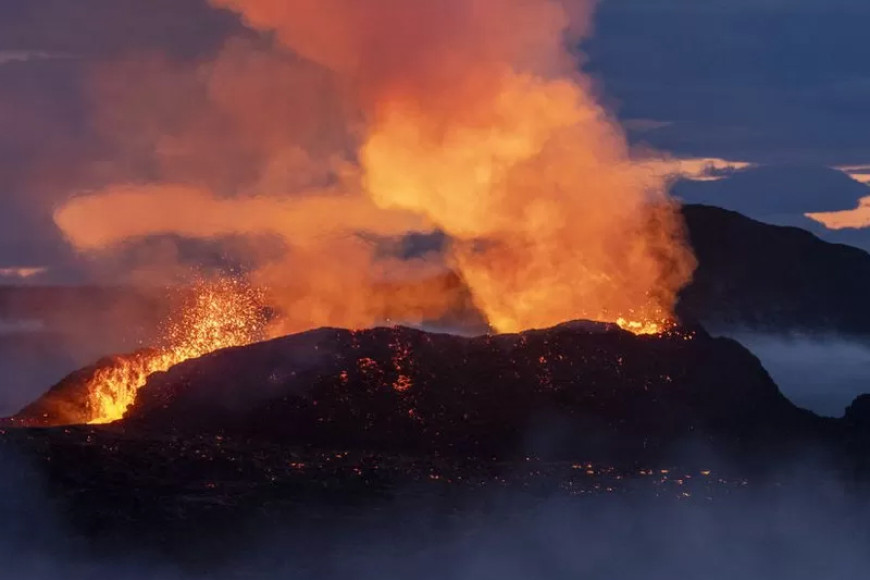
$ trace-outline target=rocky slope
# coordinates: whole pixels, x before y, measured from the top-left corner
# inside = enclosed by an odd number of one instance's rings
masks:
[[[678,313],[685,318],[713,326],[742,326],[779,332],[794,330],[814,332],[837,332],[870,335],[870,255],[854,247],[825,242],[808,232],[797,228],[774,226],[755,221],[735,212],[708,206],[689,205],[683,208],[691,243],[700,264],[693,281],[682,293]]]
[[[152,376],[121,425],[134,433],[215,434],[292,444],[411,453],[489,456],[539,453],[562,457],[612,458],[651,457],[693,442],[723,452],[797,445],[831,440],[842,426],[793,406],[781,393],[754,356],[732,340],[712,338],[700,329],[676,331],[663,337],[638,337],[608,325],[574,322],[551,329],[518,334],[468,338],[397,327],[360,331],[321,329],[255,345],[218,352]],[[81,383],[96,371],[90,368],[68,378],[17,418],[36,424],[59,411],[67,413],[83,393]]]

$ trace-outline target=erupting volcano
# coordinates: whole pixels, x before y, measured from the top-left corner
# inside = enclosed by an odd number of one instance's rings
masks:
[[[145,349],[126,355],[116,355],[100,361],[94,366],[75,373],[50,390],[47,395],[25,409],[15,419],[22,424],[52,426],[86,423],[93,424],[110,423],[122,419],[136,402],[137,395],[153,375],[164,372],[180,363],[224,349],[249,345],[269,337],[269,321],[263,299],[264,293],[232,278],[198,284],[188,292],[176,314],[165,323],[163,339],[158,347]],[[388,382],[399,392],[406,390],[411,380],[402,368],[414,366],[413,353],[392,343],[393,354],[391,367],[399,374]],[[661,334],[673,330],[674,324],[667,321],[640,323],[621,319],[614,325],[637,335]],[[375,362],[365,357],[358,362],[361,368]]]
[[[227,280],[199,283],[183,300],[177,316],[166,322],[163,341],[160,346],[125,355],[110,357],[90,368],[74,374],[43,400],[20,413],[21,421],[28,424],[61,425],[82,423],[99,424],[108,423],[121,419],[135,401],[137,393],[155,373],[164,372],[176,364],[222,349],[250,344],[263,338],[266,320],[260,293],[237,281]]]
[[[135,399],[137,392],[152,374],[165,371],[178,363],[225,348],[247,345],[261,338],[265,321],[258,292],[228,279],[217,282],[200,284],[177,319],[171,320],[166,331],[166,345],[156,349],[116,359],[114,365],[100,369],[95,374],[88,389],[88,407],[91,417],[88,422],[94,424],[111,422],[122,418]]]
[[[860,125],[832,113],[856,114],[852,92],[868,88],[847,49],[866,45],[848,0],[785,11],[783,2],[617,0],[595,16],[598,0],[0,0],[0,258],[0,554],[8,554],[0,578],[503,578],[681,578],[756,578],[742,569],[757,562],[760,578],[857,577],[868,565],[866,492],[870,487],[870,402],[851,363],[870,359],[870,253],[830,242],[837,232],[773,226],[813,218],[832,229],[870,224],[870,194],[836,170],[766,163],[859,163],[866,150],[852,136]],[[797,77],[768,37],[798,49],[798,60],[838,64]],[[820,52],[825,27],[847,15],[849,23],[835,53]],[[860,192],[861,211],[834,211]],[[789,562],[781,573],[756,552]],[[729,52],[717,60],[707,40]],[[835,239],[867,242],[856,231]],[[725,204],[769,224],[714,206]],[[792,42],[806,28],[813,42]],[[722,32],[739,28],[739,43]]]
[[[659,334],[673,327],[676,295],[691,277],[695,261],[685,242],[681,216],[667,195],[665,180],[634,156],[619,126],[596,100],[590,79],[580,73],[573,45],[587,33],[593,3],[552,0],[370,0],[363,5],[356,0],[210,0],[213,5],[237,12],[248,26],[269,36],[268,44],[232,41],[211,61],[190,72],[151,62],[142,71],[126,62],[97,72],[94,93],[101,125],[120,150],[140,153],[143,138],[150,143],[149,180],[120,180],[79,192],[55,212],[55,221],[74,246],[97,257],[143,238],[168,235],[231,246],[240,238],[278,240],[281,251],[261,252],[246,246],[246,284],[259,289],[256,299],[229,282],[203,292],[185,313],[171,320],[164,347],[112,360],[92,375],[84,417],[89,423],[119,420],[150,375],[222,348],[321,327],[368,328],[382,323],[415,324],[457,316],[457,305],[464,303],[495,332],[519,332],[579,319],[613,323],[635,334]],[[154,101],[142,110],[141,96],[151,93],[178,97],[166,111]],[[273,313],[265,331],[256,312],[260,304]],[[136,91],[117,79],[136,74]],[[418,249],[404,249],[416,237]]]

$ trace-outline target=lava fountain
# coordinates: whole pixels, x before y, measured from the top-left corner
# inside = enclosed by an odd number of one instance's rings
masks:
[[[87,404],[88,422],[92,424],[105,424],[121,419],[135,399],[137,393],[154,373],[163,372],[178,364],[222,349],[250,344],[261,338],[265,321],[260,294],[246,285],[230,279],[200,284],[179,315],[170,321],[165,332],[164,346],[125,357],[116,357],[111,365],[99,368],[89,380],[87,386]]]

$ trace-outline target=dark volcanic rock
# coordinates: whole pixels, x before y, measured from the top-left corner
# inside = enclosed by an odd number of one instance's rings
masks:
[[[44,475],[48,493],[76,529],[126,551],[131,541],[187,555],[191,538],[204,538],[223,553],[256,529],[285,522],[320,525],[326,513],[350,514],[349,508],[420,493],[459,506],[495,491],[516,490],[538,494],[617,494],[629,497],[696,497],[702,502],[731,495],[798,453],[822,450],[827,458],[847,460],[834,465],[865,479],[870,471],[853,457],[866,449],[866,440],[849,420],[822,419],[786,401],[754,356],[733,340],[712,338],[700,329],[655,337],[637,337],[606,324],[570,323],[552,329],[508,335],[467,338],[396,328],[356,331],[322,329],[190,360],[150,379],[127,418],[117,424],[46,429],[0,429],[0,449],[22,455]],[[80,393],[73,374],[41,402],[43,410],[67,407]],[[100,366],[79,373],[86,382]]]
[[[793,330],[845,332],[870,335],[870,254],[853,247],[825,242],[808,232],[797,228],[774,226],[755,221],[735,212],[714,207],[689,205],[683,208],[691,242],[699,263],[693,282],[682,292],[678,312],[685,320],[696,320],[710,326],[743,326],[782,332]]]
[[[535,453],[611,458],[656,453],[691,440],[719,449],[754,448],[821,440],[831,433],[832,423],[794,406],[783,396],[753,355],[732,340],[712,338],[702,331],[658,337],[638,337],[609,326],[572,323],[543,331],[473,338],[431,334],[405,328],[358,331],[322,329],[247,347],[218,352],[151,377],[122,425],[136,432],[227,434],[289,443],[413,452],[481,455]]]
[[[858,396],[846,410],[843,421],[849,426],[848,439],[850,453],[855,459],[855,468],[859,478],[865,480],[870,478],[870,455],[867,451],[870,447],[870,394]]]
[[[853,403],[846,409],[845,418],[847,422],[862,430],[866,431],[870,434],[870,393],[857,397]]]

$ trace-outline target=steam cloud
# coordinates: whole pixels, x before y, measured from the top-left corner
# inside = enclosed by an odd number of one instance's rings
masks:
[[[683,229],[661,177],[633,159],[621,129],[595,100],[590,80],[578,72],[578,58],[566,48],[589,32],[593,2],[565,0],[210,0],[215,7],[235,11],[260,38],[231,40],[212,62],[189,67],[157,60],[120,63],[97,72],[94,87],[99,122],[116,146],[118,173],[101,188],[79,194],[57,210],[55,220],[80,250],[109,248],[131,239],[164,233],[211,240],[230,235],[268,233],[282,238],[287,250],[282,261],[265,261],[253,275],[255,283],[272,288],[272,300],[285,314],[282,333],[323,325],[364,326],[383,320],[390,301],[375,290],[385,278],[426,278],[433,270],[451,269],[462,277],[476,306],[498,331],[515,331],[576,318],[658,320],[670,317],[677,292],[690,278],[695,262],[683,242]],[[373,240],[438,231],[450,239],[446,249],[409,262],[385,255]],[[442,283],[417,285],[398,318],[407,323],[447,312],[455,301]]]

